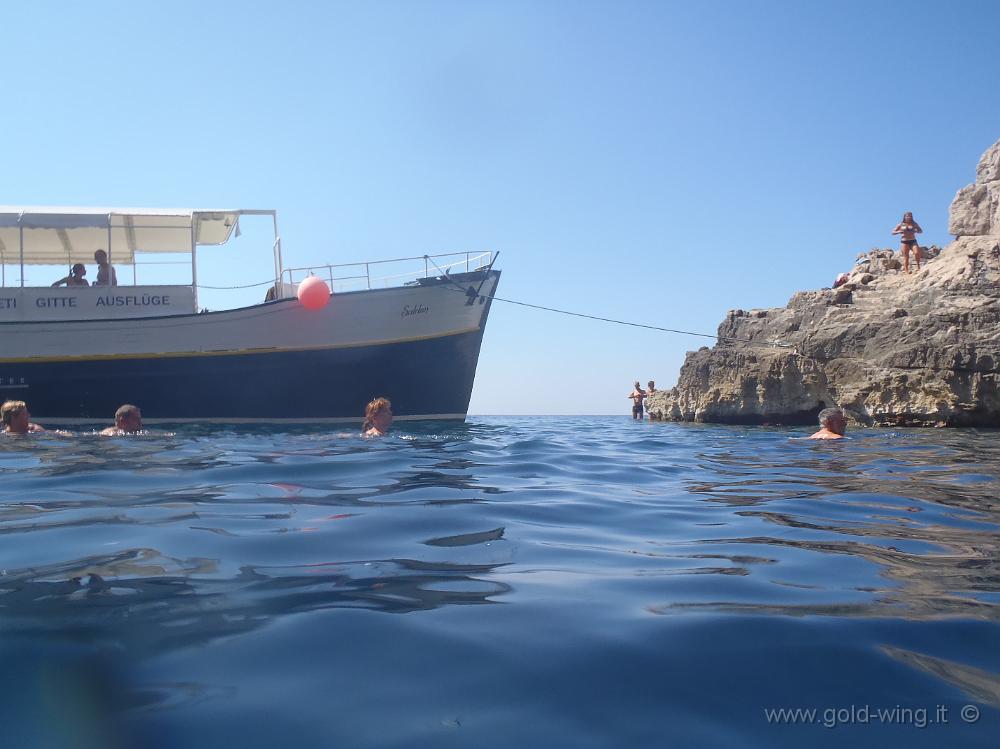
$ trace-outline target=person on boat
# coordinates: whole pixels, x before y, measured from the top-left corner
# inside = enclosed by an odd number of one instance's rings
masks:
[[[93,286],[118,286],[115,268],[109,264],[106,252],[102,249],[98,249],[94,254],[94,259],[98,266],[98,271]]]
[[[57,287],[64,284],[68,287],[90,286],[88,281],[83,277],[86,273],[85,265],[81,263],[77,263],[72,266],[71,273],[67,276],[53,283],[51,287]]]
[[[847,420],[845,412],[841,408],[834,407],[824,409],[819,413],[818,418],[821,429],[812,435],[809,439],[839,439],[843,438],[846,430]]]
[[[30,421],[30,413],[25,402],[9,400],[0,405],[0,415],[3,425],[3,432],[7,434],[23,434],[46,431],[43,427]]]
[[[633,401],[632,414],[633,419],[643,420],[643,400],[647,395],[645,391],[641,389],[639,381],[634,382],[634,389],[627,397]]]
[[[372,437],[385,436],[388,432],[392,422],[393,416],[391,408],[391,403],[386,397],[377,397],[368,404],[365,411],[365,417],[362,428],[362,435],[366,437]]]
[[[143,431],[143,426],[140,409],[136,406],[131,404],[124,404],[115,412],[115,426],[106,428],[99,433],[103,436],[119,436],[135,434],[139,433]]]
[[[901,248],[904,258],[904,269],[907,274],[910,274],[909,265],[909,259],[911,250],[913,251],[916,263],[917,272],[920,270],[920,249],[915,236],[918,233],[922,233],[922,229],[918,223],[914,220],[911,212],[906,212],[903,217],[902,221],[895,227],[892,233],[901,235]]]

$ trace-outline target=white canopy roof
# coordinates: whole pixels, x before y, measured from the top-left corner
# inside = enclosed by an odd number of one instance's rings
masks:
[[[100,248],[108,252],[112,263],[132,263],[136,252],[191,252],[193,226],[196,245],[218,245],[227,242],[241,214],[241,210],[92,208],[80,207],[32,207],[0,206],[0,263],[19,264],[21,231],[23,227],[25,264],[70,264],[78,262],[92,263],[94,252]]]

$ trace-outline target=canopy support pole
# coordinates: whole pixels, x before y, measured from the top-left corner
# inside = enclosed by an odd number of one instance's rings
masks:
[[[112,251],[112,216],[110,213],[108,217],[107,242],[108,246],[107,251],[108,273],[107,282],[107,286],[111,287],[116,276],[113,268]]]
[[[192,286],[194,301],[194,310],[197,314],[199,307],[198,294],[197,273],[196,250],[197,245],[196,238],[196,217],[192,214],[191,231],[191,248],[192,270]]]
[[[281,241],[277,222],[276,211],[271,213],[274,232],[274,250],[276,270],[276,291],[281,289],[280,283],[283,270],[283,261],[282,256]],[[289,282],[293,281],[290,277]],[[279,298],[284,296],[282,293]]]
[[[25,284],[24,273],[24,229],[23,224],[20,223],[20,216],[19,219],[19,235],[20,257],[20,286],[23,288]]]

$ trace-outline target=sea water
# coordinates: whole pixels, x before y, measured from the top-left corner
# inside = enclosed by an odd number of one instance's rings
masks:
[[[337,428],[170,427],[175,433],[126,438],[36,436],[0,439],[0,611],[2,684],[0,718],[6,746],[464,747],[801,746],[995,746],[1000,725],[1000,450],[997,431],[859,430],[838,443],[801,440],[810,431],[633,422],[625,417],[475,418],[465,423],[397,423],[390,437],[366,440]]]

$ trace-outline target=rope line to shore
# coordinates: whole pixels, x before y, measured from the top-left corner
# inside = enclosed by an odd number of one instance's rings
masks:
[[[477,295],[475,296],[494,301],[499,301],[530,308],[576,317],[647,329],[714,339],[720,337],[716,335],[687,331],[646,324],[603,317],[554,308],[495,296]]]
[[[683,330],[592,315],[540,305],[494,296],[475,294],[475,298],[499,301],[516,305],[570,316],[651,330],[712,339],[720,341],[735,342],[755,345],[781,348],[794,349],[794,345],[782,343],[758,341]],[[459,287],[451,290],[460,292],[468,296],[474,297],[468,290]]]
[[[729,341],[749,344],[771,346],[782,348],[794,348],[793,345],[774,342],[765,342],[689,331],[614,319],[559,309],[494,296],[476,295],[488,299],[495,300],[531,308],[577,317],[633,327],[641,328],[684,335],[714,339],[721,341]]]
[[[494,296],[488,296],[480,294],[470,287],[466,289],[459,284],[445,271],[441,269],[433,259],[428,257],[436,268],[455,288],[451,290],[460,292],[474,299],[494,300],[530,308],[571,316],[627,326],[698,337],[747,343],[760,344],[760,342],[669,328],[647,324],[620,320],[570,311]],[[766,345],[787,348],[793,348],[789,345],[776,343]]]

